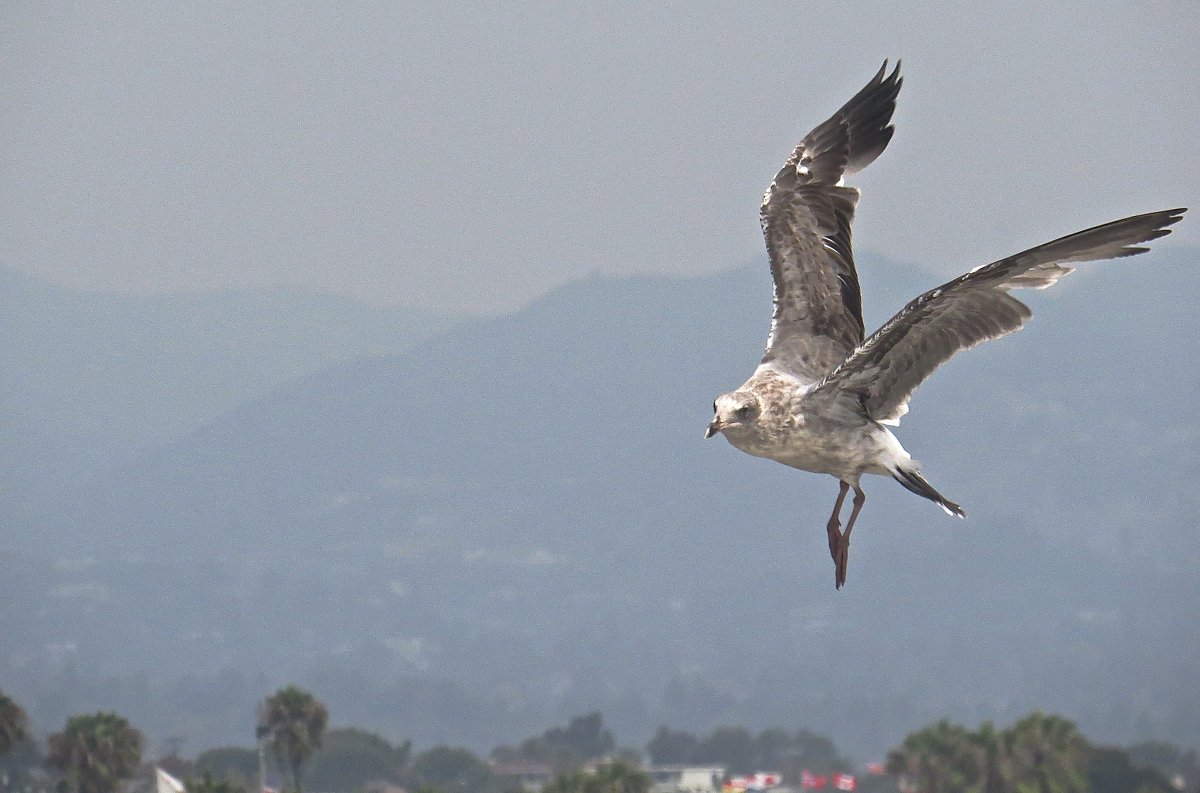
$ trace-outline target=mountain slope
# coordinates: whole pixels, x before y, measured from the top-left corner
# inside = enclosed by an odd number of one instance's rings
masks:
[[[48,478],[58,484],[103,467],[110,467],[179,436],[286,381],[338,361],[396,352],[447,327],[449,321],[406,310],[372,307],[355,300],[280,289],[158,296],[136,296],[83,292],[55,286],[7,268],[0,268],[0,334],[7,342],[0,351],[0,366],[5,373],[0,392],[0,475],[13,492]]]
[[[1197,319],[1186,301],[1195,277],[1190,254],[1166,251],[1082,273],[1032,301],[1036,318],[1022,334],[962,355],[919,391],[899,433],[939,489],[965,506],[971,518],[954,522],[886,480],[867,480],[868,503],[855,536],[848,589],[836,594],[822,529],[837,488],[830,479],[793,472],[702,439],[713,395],[737,385],[753,367],[765,332],[768,284],[762,267],[696,280],[589,280],[562,289],[514,316],[465,325],[406,353],[333,365],[223,415],[180,441],[86,484],[43,511],[21,566],[47,565],[45,577],[22,576],[5,596],[31,605],[2,633],[27,637],[0,669],[42,714],[53,712],[73,662],[145,689],[124,699],[151,730],[166,730],[171,699],[219,684],[231,694],[296,679],[316,687],[340,719],[398,736],[490,744],[595,706],[625,735],[648,734],[658,722],[696,728],[719,721],[807,726],[834,734],[852,753],[879,753],[911,727],[937,717],[1010,719],[1033,707],[1066,710],[1101,740],[1151,736],[1200,741],[1200,686],[1185,667],[1200,648],[1193,618],[1200,602],[1191,571],[1200,559],[1199,504],[1190,478],[1200,458],[1195,389]],[[901,267],[864,257],[864,292],[875,323],[929,283]],[[243,712],[213,693],[195,733],[233,741]]]

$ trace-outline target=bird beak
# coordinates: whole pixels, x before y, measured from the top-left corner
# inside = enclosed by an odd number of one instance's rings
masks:
[[[714,435],[723,430],[725,425],[723,425],[718,417],[714,417],[714,418],[708,427],[705,433],[705,439],[709,439]]]

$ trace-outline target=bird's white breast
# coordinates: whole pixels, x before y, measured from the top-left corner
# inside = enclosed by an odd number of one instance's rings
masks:
[[[876,423],[857,416],[831,416],[822,411],[818,405],[805,404],[805,388],[781,388],[778,382],[753,384],[747,383],[761,399],[763,408],[757,420],[744,427],[731,428],[724,433],[730,443],[743,452],[772,460],[802,470],[833,475],[845,481],[857,482],[862,473],[887,474],[897,458],[908,456],[891,432]]]

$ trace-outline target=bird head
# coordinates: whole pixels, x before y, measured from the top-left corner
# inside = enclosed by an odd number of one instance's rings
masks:
[[[757,419],[761,410],[761,403],[756,395],[747,391],[736,391],[719,396],[713,403],[714,416],[705,434],[705,439],[710,438],[719,432],[746,427]]]

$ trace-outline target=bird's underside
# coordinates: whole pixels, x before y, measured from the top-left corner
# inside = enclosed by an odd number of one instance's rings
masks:
[[[841,109],[803,138],[765,193],[760,215],[773,276],[774,308],[766,350],[755,373],[738,390],[718,396],[706,437],[721,433],[738,449],[804,470],[830,474],[840,482],[838,495],[826,528],[837,588],[845,584],[850,534],[866,500],[859,479],[866,473],[889,475],[907,489],[940,505],[947,514],[964,517],[964,510],[938,493],[922,476],[917,465],[886,426],[898,424],[916,387],[957,352],[1019,330],[1032,313],[1027,306],[1009,293],[1016,288],[1046,288],[1071,271],[1075,263],[1136,255],[1149,250],[1139,244],[1167,235],[1186,209],[1173,209],[1129,217],[1072,234],[975,269],[915,298],[870,337],[864,335],[859,284],[851,249],[851,225],[860,192],[843,184],[843,178],[865,167],[884,151],[894,132],[890,122],[901,83],[899,65],[888,75],[886,62],[872,80]],[[855,493],[844,532],[839,519],[850,490]]]

